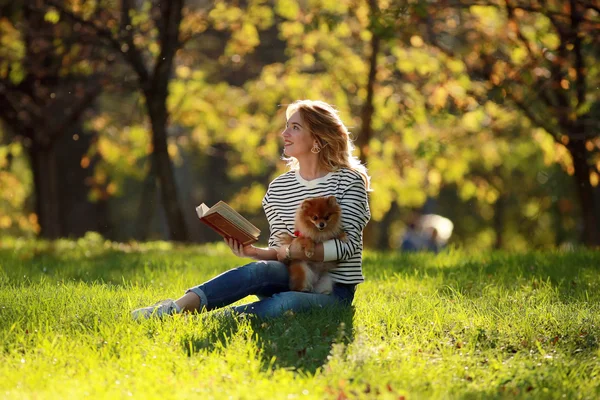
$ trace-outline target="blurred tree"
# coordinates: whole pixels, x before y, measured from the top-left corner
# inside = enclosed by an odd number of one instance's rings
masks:
[[[12,140],[12,135],[5,134],[6,129],[0,123],[0,232],[11,235],[20,236],[29,236],[37,234],[40,229],[37,218],[28,201],[31,197],[31,193],[33,189],[31,173],[27,161],[27,157],[24,153],[22,144]]]
[[[183,209],[192,211],[191,202],[226,199],[259,224],[265,221],[259,205],[269,180],[286,168],[281,161],[280,132],[285,123],[284,109],[293,99],[318,98],[334,103],[356,140],[357,153],[368,164],[375,190],[370,199],[373,218],[364,241],[369,246],[392,247],[402,222],[395,222],[408,211],[435,204],[439,211],[460,222],[456,226],[456,243],[477,249],[493,247],[520,249],[570,241],[576,225],[570,191],[565,189],[563,176],[552,164],[575,170],[563,141],[552,144],[501,91],[522,90],[507,84],[516,77],[492,78],[503,70],[478,58],[502,40],[489,41],[504,20],[500,12],[482,21],[486,7],[454,8],[467,3],[441,2],[439,9],[421,1],[359,0],[316,1],[270,0],[204,2],[189,0],[182,9],[178,36],[179,44],[168,74],[166,151],[172,162]],[[62,2],[62,21],[96,33],[95,37],[78,38],[105,44],[117,61],[110,68],[113,85],[105,87],[96,115],[85,126],[100,133],[83,160],[91,166],[96,160],[90,195],[95,200],[117,195],[128,198],[111,199],[118,238],[141,237],[162,238],[165,215],[155,212],[156,202],[155,155],[148,92],[157,69],[163,41],[157,24],[164,19],[156,2],[143,1],[131,4],[129,29],[120,22],[126,20],[114,3]],[[148,76],[143,87],[129,48],[140,55]],[[538,109],[541,98],[527,96],[527,105]],[[594,157],[596,140],[585,144]],[[52,17],[60,4],[46,9]],[[198,237],[192,219],[188,230]],[[127,36],[131,36],[136,48],[129,46]],[[490,9],[502,11],[504,2]],[[524,64],[525,76],[532,71]],[[497,47],[512,57],[504,46]]]
[[[469,135],[464,133],[465,143],[452,142],[451,137],[455,122],[462,124],[460,118],[448,119],[446,109],[439,104],[438,88],[444,85],[459,87],[464,83],[464,72],[449,71],[459,76],[451,79],[445,74],[449,70],[426,49],[413,48],[413,52],[398,50],[406,45],[395,36],[407,19],[404,15],[405,6],[387,2],[347,1],[305,4],[287,1],[276,1],[275,8],[281,37],[286,41],[289,60],[264,67],[260,77],[244,85],[245,91],[232,95],[238,111],[230,111],[231,100],[211,101],[210,106],[194,104],[188,113],[184,107],[178,108],[182,115],[194,115],[205,123],[197,125],[197,132],[215,132],[201,137],[223,137],[235,144],[231,149],[239,151],[244,163],[231,171],[248,171],[250,165],[276,164],[280,147],[276,146],[280,120],[267,121],[263,116],[281,115],[285,105],[298,98],[320,98],[337,105],[343,119],[354,134],[361,158],[367,161],[377,193],[371,198],[373,218],[364,240],[371,247],[377,242],[386,243],[387,232],[381,232],[377,225],[381,220],[386,231],[395,213],[392,204],[415,207],[423,205],[428,195],[436,196],[443,181],[462,183],[474,156],[469,154],[479,144]],[[422,155],[430,150],[445,152],[443,162],[454,161],[447,167],[428,164]],[[194,98],[227,99],[220,92],[210,94],[197,94]],[[205,114],[210,109],[222,109],[225,119]],[[200,79],[186,83],[185,88],[202,87]],[[461,107],[467,108],[471,101],[463,95]],[[246,140],[233,140],[233,134]],[[444,143],[436,143],[441,137]],[[439,76],[433,74],[442,70]]]
[[[365,89],[366,93],[360,112],[361,128],[355,143],[359,151],[361,163],[368,164],[369,144],[373,138],[373,117],[375,112],[374,101],[375,91],[377,87],[377,72],[380,68],[378,63],[382,58],[380,52],[382,41],[388,41],[394,34],[390,22],[396,20],[398,16],[405,12],[407,8],[397,5],[392,6],[388,5],[383,11],[379,8],[378,0],[368,0],[369,23],[366,30],[370,35],[370,53],[368,57],[368,75]],[[390,202],[389,208],[381,219],[381,223],[375,220],[366,226],[364,234],[367,246],[387,247],[387,234],[397,207],[397,202]]]
[[[57,9],[64,18],[74,24],[80,24],[96,31],[97,38],[113,49],[131,68],[136,76],[136,81],[142,94],[152,130],[152,160],[149,180],[145,185],[147,193],[152,191],[152,176],[156,174],[160,183],[160,192],[172,239],[177,240],[188,240],[188,234],[178,198],[173,168],[169,154],[168,129],[171,111],[168,106],[169,84],[172,80],[176,54],[180,57],[179,71],[190,71],[189,62],[194,58],[189,52],[183,53],[184,46],[189,43],[192,48],[197,39],[204,35],[212,23],[210,34],[230,38],[225,41],[224,55],[238,61],[243,54],[252,50],[259,44],[257,27],[267,29],[271,24],[269,8],[256,1],[247,2],[243,11],[236,3],[190,1],[186,8],[184,0],[167,2],[153,1],[132,2],[123,0],[119,8],[110,3],[81,5],[78,1],[67,5],[48,0],[46,4]]]
[[[599,7],[592,1],[472,1],[464,0],[433,5],[423,2],[415,3],[412,9],[413,22],[422,26],[421,37],[455,59],[461,60],[472,78],[485,83],[481,91],[474,93],[478,99],[492,97],[495,101],[516,107],[536,126],[544,129],[561,146],[565,146],[573,160],[567,167],[567,172],[572,175],[579,198],[582,226],[582,241],[588,245],[600,245],[600,236],[594,202],[593,186],[597,185],[600,178],[598,167],[600,142],[598,118],[600,95],[596,89],[600,79],[600,69],[596,61],[600,53],[600,22]]]
[[[375,193],[371,198],[372,226],[383,223],[365,238],[369,246],[376,242],[383,245],[391,234],[379,228],[386,228],[396,212],[392,204],[412,208],[422,207],[427,198],[436,198],[444,186],[455,186],[463,200],[477,201],[482,207],[470,209],[486,215],[478,221],[489,226],[494,212],[494,206],[504,187],[503,179],[510,179],[510,174],[503,174],[499,182],[495,174],[505,157],[512,158],[511,152],[504,150],[503,142],[495,143],[493,133],[510,132],[506,140],[513,141],[515,134],[532,133],[532,128],[509,108],[495,107],[488,100],[492,97],[478,77],[470,74],[463,61],[441,53],[424,42],[404,4],[395,2],[339,1],[334,4],[292,7],[281,14],[288,19],[280,24],[282,35],[288,42],[288,53],[292,56],[283,68],[271,69],[260,82],[263,90],[270,74],[274,74],[273,84],[265,87],[275,99],[280,88],[284,91],[283,98],[291,98],[297,86],[317,97],[324,98],[339,106],[349,125],[361,126],[356,142],[374,178]],[[501,202],[495,209],[497,213],[495,241],[484,240],[486,246],[501,245],[503,228]],[[530,137],[521,144],[530,151],[541,153],[541,147]],[[537,172],[524,169],[534,186]],[[310,91],[301,86],[304,81],[310,82]],[[380,52],[374,58],[373,43]],[[522,208],[517,214],[526,212]]]
[[[442,188],[437,201],[437,207],[440,213],[451,216],[456,221],[452,243],[471,249],[493,248],[523,251],[527,249],[552,247],[577,242],[575,209],[572,205],[576,202],[576,195],[567,188],[571,178],[560,168],[569,156],[565,148],[562,153],[542,129],[536,128],[532,134],[522,128],[528,121],[515,110],[511,112],[489,102],[486,108],[492,129],[485,128],[479,129],[477,135],[486,136],[489,140],[482,140],[478,150],[484,157],[472,163],[467,176],[471,185],[448,185]]]
[[[10,13],[0,20],[0,28],[2,32],[0,71],[0,116],[9,128],[9,132],[16,136],[16,140],[22,143],[30,157],[35,194],[35,209],[43,237],[56,238],[65,233],[60,219],[69,211],[61,207],[59,183],[64,175],[58,171],[56,161],[57,142],[66,134],[71,133],[86,109],[90,107],[102,89],[102,68],[94,68],[98,58],[98,48],[78,45],[74,39],[76,35],[85,35],[85,32],[70,31],[72,27],[57,23],[57,14],[40,12],[28,2],[13,2],[9,8],[2,8]],[[72,190],[83,187],[82,180]]]
[[[167,108],[168,86],[171,77],[175,55],[182,44],[180,28],[182,21],[184,4],[184,0],[135,2],[128,0],[123,0],[118,8],[108,3],[81,4],[77,2],[66,4],[49,0],[45,1],[49,8],[58,10],[61,15],[74,26],[79,25],[87,27],[95,31],[98,39],[110,46],[132,69],[136,75],[139,88],[144,98],[152,129],[152,164],[151,173],[155,173],[160,183],[161,198],[168,221],[171,239],[179,241],[188,241],[188,234],[182,212],[179,204],[172,163],[168,153],[167,132],[169,113]]]

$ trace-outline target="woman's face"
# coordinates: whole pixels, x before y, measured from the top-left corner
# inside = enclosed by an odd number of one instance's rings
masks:
[[[286,156],[293,157],[297,159],[307,154],[312,154],[310,151],[313,146],[314,141],[306,126],[305,126],[299,113],[296,112],[291,115],[286,124],[286,128],[282,133],[284,144],[284,152]]]

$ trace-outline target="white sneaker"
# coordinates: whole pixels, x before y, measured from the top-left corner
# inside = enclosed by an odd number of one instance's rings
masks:
[[[131,312],[131,315],[134,320],[154,318],[161,318],[167,315],[172,315],[181,312],[181,308],[171,299],[167,299],[159,302],[151,306],[140,308],[135,310]]]

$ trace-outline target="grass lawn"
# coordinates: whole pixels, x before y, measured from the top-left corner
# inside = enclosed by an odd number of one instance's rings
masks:
[[[185,289],[242,262],[223,245],[179,247],[163,242],[127,245],[108,243],[92,235],[77,241],[39,242],[2,238],[0,253],[0,399],[156,398],[331,399],[360,398],[404,399],[425,398],[600,398],[600,253],[587,250],[572,252],[539,252],[524,254],[491,253],[473,254],[450,251],[437,256],[366,252],[364,270],[368,281],[358,287],[353,310],[322,310],[264,320],[226,316],[218,312],[174,317],[161,321],[132,322],[129,310],[166,298],[178,298]]]

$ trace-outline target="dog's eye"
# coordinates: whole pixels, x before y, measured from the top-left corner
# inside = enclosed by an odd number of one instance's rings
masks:
[[[326,215],[325,218],[325,220],[329,220],[330,216],[331,215]]]
[[[313,219],[315,221],[319,218],[317,216],[313,216],[312,220]]]

